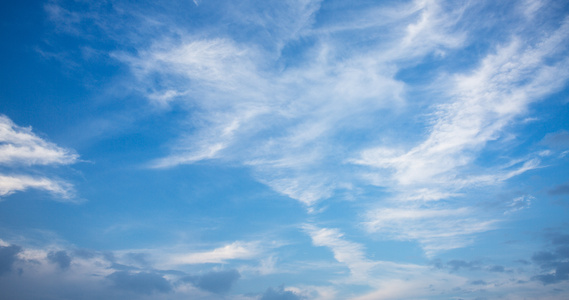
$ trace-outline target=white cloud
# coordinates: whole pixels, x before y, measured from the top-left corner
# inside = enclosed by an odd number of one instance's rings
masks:
[[[537,0],[525,0],[523,5],[520,5],[520,8],[523,9],[523,12],[526,17],[531,19],[535,16],[536,12],[540,10],[546,3],[543,2],[545,1]]]
[[[397,37],[397,46],[405,49],[387,49],[379,39],[377,49],[358,51],[347,57],[338,57],[346,42],[316,35],[317,43],[307,53],[306,63],[274,70],[275,54],[255,45],[241,43],[228,39],[213,39],[185,36],[179,41],[163,40],[136,56],[114,54],[117,58],[129,64],[146,90],[150,85],[154,90],[148,94],[149,100],[163,104],[176,101],[190,107],[191,124],[168,156],[153,162],[152,167],[168,167],[211,159],[229,160],[251,166],[256,177],[277,191],[311,206],[320,200],[331,196],[337,188],[351,184],[350,174],[340,176],[336,169],[343,168],[346,150],[338,139],[340,135],[371,126],[376,126],[376,114],[403,106],[404,85],[393,78],[397,70],[392,60],[418,58],[440,47],[459,47],[461,38],[448,33],[449,27],[444,19],[448,12],[442,13],[435,2],[416,3],[392,9],[399,10],[400,18],[382,26],[401,29],[414,42],[405,44],[405,37]],[[317,31],[311,31],[312,17],[318,7],[318,2],[305,2],[299,6],[291,5],[273,17],[277,19],[293,16],[294,24],[273,37],[278,45],[298,35],[313,36]],[[416,13],[428,16],[419,19],[420,27],[407,29],[409,18]],[[264,26],[281,26],[264,19],[253,20]],[[164,79],[160,87],[152,83],[156,75]],[[411,49],[416,41],[421,41],[421,47]],[[349,22],[361,22],[355,18]]]
[[[407,68],[427,65],[468,44],[468,24],[459,24],[463,13],[473,1],[451,2],[420,0],[355,13],[349,18],[314,24],[326,15],[316,15],[321,1],[282,1],[274,5],[260,5],[259,11],[227,10],[234,18],[224,24],[238,22],[249,30],[234,39],[212,37],[205,31],[197,35],[174,29],[176,37],[145,41],[150,47],[113,56],[129,65],[139,81],[135,88],[163,110],[173,107],[187,109],[188,116],[177,139],[164,157],[151,162],[152,167],[165,168],[207,160],[249,166],[256,178],[278,192],[301,202],[312,212],[320,200],[331,197],[339,189],[349,189],[361,183],[357,173],[363,169],[375,185],[387,187],[392,196],[378,199],[380,206],[366,211],[364,222],[369,233],[380,238],[417,241],[430,254],[467,245],[475,235],[496,228],[500,217],[474,208],[479,202],[469,193],[478,188],[498,184],[540,166],[540,159],[514,159],[506,166],[484,168],[475,164],[489,142],[503,142],[508,126],[524,117],[530,105],[560,88],[568,77],[569,61],[566,57],[568,22],[533,45],[521,35],[486,57],[477,69],[458,75],[442,75],[436,68],[432,86],[418,87],[437,91],[429,94],[433,99],[411,99],[408,93],[412,88],[399,79]],[[364,246],[348,240],[340,230],[307,225],[304,229],[312,239],[313,245],[329,248],[338,262],[351,270],[347,283],[364,283],[377,290],[358,299],[437,297],[440,290],[429,288],[434,284],[449,289],[466,285],[465,278],[434,271],[425,266],[374,261],[366,257]],[[257,243],[235,242],[212,249],[172,256],[172,264],[229,263],[234,260],[258,260],[264,249]],[[37,147],[8,145],[0,157],[8,164],[70,164],[78,159],[73,153],[46,142]],[[0,195],[30,188],[42,189],[63,196],[67,191],[66,184],[43,177],[1,175]],[[417,127],[392,133],[403,140],[400,145],[384,135],[393,119],[412,120],[424,116],[421,106],[428,102],[436,105],[426,132],[415,142]],[[77,16],[56,6],[47,6],[54,16],[68,19],[62,25],[72,27]],[[537,1],[525,1],[525,13],[529,20],[544,4]],[[275,260],[271,257],[260,261],[259,273],[266,274],[274,272]],[[510,212],[528,207],[531,198],[516,198],[508,207]],[[293,59],[282,53],[290,41],[296,55]],[[208,28],[215,33],[232,34],[219,28]],[[336,297],[335,290],[326,290],[330,298]],[[478,42],[475,47],[487,47]]]
[[[440,6],[438,1],[430,0],[420,0],[413,3],[420,12],[420,16],[417,22],[409,24],[406,28],[406,34],[398,50],[405,49],[415,55],[422,54],[426,51],[430,52],[434,49],[438,50],[441,55],[444,48],[456,48],[463,45],[465,38],[465,34],[461,32],[457,32],[449,34],[460,18],[462,7],[456,11],[444,11]]]
[[[71,150],[62,148],[35,135],[30,128],[21,127],[15,124],[6,116],[0,114],[0,166],[8,168],[17,168],[18,174],[25,170],[32,170],[33,167],[39,165],[62,165],[75,163],[78,159],[78,155]],[[72,185],[64,181],[38,176],[33,176],[21,174],[17,175],[0,174],[0,197],[7,196],[18,191],[24,191],[28,189],[37,189],[46,191],[54,195],[57,199],[69,201],[74,198],[74,190]]]
[[[165,168],[207,160],[249,166],[256,178],[276,191],[302,202],[313,213],[320,200],[332,197],[337,190],[349,189],[362,183],[361,177],[371,178],[371,184],[387,187],[394,197],[387,204],[394,210],[407,209],[409,204],[416,212],[433,213],[471,211],[467,190],[497,184],[540,166],[540,160],[530,158],[508,168],[475,166],[476,160],[489,142],[501,142],[508,126],[525,116],[529,105],[562,87],[568,76],[569,60],[563,56],[568,31],[566,22],[539,41],[525,42],[523,36],[512,39],[485,57],[476,69],[457,74],[448,69],[435,71],[433,79],[418,88],[434,99],[412,99],[413,88],[400,79],[402,71],[441,59],[474,42],[479,28],[470,30],[472,2],[450,3],[425,0],[385,6],[369,5],[364,13],[347,8],[340,21],[319,14],[320,1],[285,1],[280,4],[237,7],[223,15],[246,29],[249,37],[230,38],[230,32],[221,39],[216,31],[191,33],[175,27],[174,34],[148,41],[149,46],[130,53],[114,53],[114,57],[127,64],[138,81],[136,89],[154,104],[167,108],[174,105],[187,110],[188,118],[181,124],[180,138],[171,145],[169,153],[151,163],[152,167]],[[446,222],[458,222],[457,228],[438,249],[449,249],[467,244],[472,234],[491,229],[495,218],[481,215],[461,223],[449,215]],[[419,239],[423,246],[434,251],[441,228],[431,217],[415,218],[413,227],[433,226],[423,239],[413,232],[393,227],[386,231],[394,239]],[[432,112],[426,133],[415,127],[387,134],[393,120],[424,118],[427,103]],[[451,201],[446,207],[428,203],[443,199]],[[285,46],[298,47],[298,53],[290,57]],[[377,223],[377,215],[369,214],[368,224]]]
[[[223,263],[230,260],[239,259],[252,259],[258,256],[262,252],[258,242],[236,242],[217,248],[210,251],[200,252],[174,256],[171,261],[172,264],[193,264],[216,263]]]
[[[74,190],[72,185],[63,181],[59,181],[43,177],[38,178],[34,177],[18,175],[19,176],[8,176],[0,174],[0,197],[7,196],[18,191],[24,191],[30,188],[43,190],[51,193],[59,199],[64,200],[71,200],[74,196]]]
[[[347,297],[351,299],[415,299],[422,296],[443,294],[465,285],[468,280],[461,276],[450,274],[443,270],[434,269],[428,266],[413,264],[408,264],[368,259],[365,255],[363,246],[345,239],[344,235],[337,229],[321,228],[311,225],[307,225],[303,228],[311,237],[314,245],[328,247],[333,253],[336,260],[350,268],[350,275],[340,280],[334,280],[334,284],[364,284],[372,287],[373,291],[361,296]],[[417,216],[412,213],[397,212],[406,219],[422,218],[426,216],[433,217],[445,216],[453,212],[441,212],[429,213],[417,212],[421,216]],[[388,223],[396,219],[393,213],[391,218],[385,221]]]
[[[84,249],[80,250],[67,248],[54,245],[47,245],[42,248],[34,248],[26,246],[18,247],[18,252],[11,269],[3,273],[0,285],[3,295],[11,299],[37,299],[39,294],[43,298],[83,298],[88,295],[86,299],[122,299],[126,298],[147,299],[219,299],[214,295],[189,283],[185,283],[179,280],[189,275],[182,271],[162,270],[155,269],[148,265],[143,266],[130,264],[132,261],[121,259],[115,256],[116,252],[101,252]],[[61,267],[61,263],[53,259],[53,253],[63,253],[68,260],[68,265]],[[128,283],[122,286],[114,275],[120,274],[129,278]],[[230,295],[227,299],[247,299],[247,297],[240,295]],[[161,289],[155,289],[149,286],[155,286],[159,282]],[[30,290],[31,285],[34,289]]]
[[[518,197],[514,198],[510,204],[508,204],[508,208],[504,213],[504,214],[508,214],[516,212],[530,207],[532,200],[536,200],[534,199],[536,198],[530,195],[525,195]]]
[[[390,147],[380,147],[363,151],[356,163],[381,168],[394,169],[393,176],[397,183],[403,185],[421,184],[451,180],[458,175],[458,168],[469,165],[487,142],[498,139],[502,130],[518,116],[527,111],[528,104],[539,100],[544,96],[561,88],[569,75],[567,69],[569,60],[565,58],[550,66],[542,64],[545,58],[552,55],[558,55],[569,31],[569,22],[565,22],[559,29],[535,46],[525,46],[516,40],[506,47],[498,49],[497,53],[489,55],[478,69],[471,74],[453,76],[449,103],[439,107],[434,115],[435,119],[428,136],[425,141],[408,151],[401,153]]]
[[[340,299],[337,295],[338,291],[336,287],[328,286],[303,286],[305,285],[293,288],[287,288],[290,290],[304,298],[308,299],[323,300],[327,300]]]
[[[497,220],[488,219],[477,216],[481,214],[476,212],[474,209],[465,207],[457,208],[428,208],[416,206],[400,207],[395,208],[382,208],[371,211],[365,215],[368,220],[365,224],[368,231],[375,233],[382,233],[387,237],[399,240],[415,240],[419,242],[429,257],[440,251],[463,247],[471,242],[471,238],[473,234],[484,232],[496,228]]]
[[[375,262],[368,260],[365,256],[363,247],[359,244],[347,241],[343,238],[343,234],[338,229],[318,228],[312,225],[305,225],[304,228],[307,233],[311,236],[313,244],[316,246],[322,246],[330,248],[334,255],[334,257],[337,261],[346,265],[350,270],[350,277],[348,281],[359,282],[367,282],[369,279],[369,272],[376,264]]]
[[[470,217],[464,213],[471,210],[470,204],[460,200],[457,196],[467,189],[496,184],[538,167],[541,161],[537,158],[521,160],[513,160],[511,166],[486,169],[487,174],[480,174],[481,170],[474,165],[474,161],[488,142],[499,140],[506,127],[527,112],[529,105],[562,88],[569,77],[569,59],[562,55],[569,35],[569,21],[565,20],[559,28],[535,44],[526,44],[517,39],[484,58],[479,68],[468,74],[451,76],[445,79],[449,82],[448,102],[436,107],[432,124],[424,141],[406,151],[396,146],[380,146],[362,151],[359,157],[350,161],[374,169],[381,174],[387,170],[387,175],[378,176],[368,175],[376,185],[389,186],[396,193],[392,202],[393,208],[381,208],[367,215],[368,229],[372,232],[383,232],[396,239],[419,240],[428,254],[469,244],[468,236],[492,229],[495,221],[489,216]],[[420,204],[427,200],[439,200],[450,196],[456,199],[443,210],[436,204]],[[557,57],[552,64],[544,64],[544,60]],[[401,200],[416,202],[418,204],[401,204]]]
[[[80,297],[88,292],[93,298],[116,299],[124,299],[125,295],[143,299],[210,299],[218,297],[197,288],[191,284],[185,284],[178,280],[190,275],[181,271],[175,272],[171,269],[156,270],[150,265],[143,269],[136,265],[129,264],[124,258],[126,253],[108,252],[103,253],[96,251],[71,249],[51,244],[42,248],[21,247],[14,260],[11,270],[3,274],[0,284],[4,293],[12,298],[35,299],[38,292],[47,297]],[[552,299],[564,299],[558,289],[563,287],[563,283],[549,285],[547,289],[539,282],[531,280],[531,271],[521,269],[514,273],[488,273],[484,278],[487,284],[479,287],[471,284],[473,278],[479,278],[482,273],[466,274],[449,274],[447,270],[433,268],[429,266],[381,261],[374,261],[364,258],[361,245],[347,241],[337,229],[319,228],[307,226],[305,230],[316,239],[315,245],[329,247],[342,262],[350,266],[357,266],[358,261],[373,264],[372,268],[365,268],[366,276],[357,281],[350,279],[343,281],[336,280],[329,285],[316,286],[306,285],[289,286],[282,289],[307,298],[324,300],[341,299],[392,299],[445,298],[462,297],[476,293],[483,289],[486,295],[507,295],[514,300],[529,295],[535,299],[546,295]],[[140,274],[155,274],[155,278],[167,283],[172,289],[163,294],[158,292],[150,294],[142,293],[132,294],[123,289],[116,289],[108,276],[116,272],[127,272],[131,275]],[[341,284],[368,284],[372,290],[363,291],[363,295],[354,295],[353,291],[343,292]],[[62,269],[55,260],[49,258],[50,253],[61,251],[69,258],[69,265]],[[221,297],[225,299],[258,299],[258,297],[232,293]],[[140,285],[149,284],[148,280],[138,277]],[[11,244],[0,239],[0,246],[6,247]],[[349,258],[349,251],[355,251],[356,259]],[[33,294],[30,293],[29,286],[34,286]],[[132,290],[136,293],[137,284]],[[546,293],[553,293],[551,297]]]
[[[5,165],[9,165],[20,164],[29,166],[34,165],[71,164],[77,161],[78,157],[73,151],[59,147],[54,144],[44,140],[32,133],[31,128],[26,128],[18,126],[11,121],[7,116],[0,115],[0,164]]]

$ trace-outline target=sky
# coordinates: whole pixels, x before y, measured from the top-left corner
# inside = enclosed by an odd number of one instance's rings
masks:
[[[82,0],[2,1],[0,15],[0,299],[221,299],[234,300],[371,299],[569,299],[569,2],[553,0],[486,1],[256,0],[88,1]]]

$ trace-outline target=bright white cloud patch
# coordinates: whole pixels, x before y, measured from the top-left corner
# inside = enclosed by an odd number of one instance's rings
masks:
[[[6,116],[0,115],[0,164],[7,165],[21,164],[27,166],[35,165],[68,164],[76,162],[78,155],[67,149],[62,148],[35,135],[30,128],[21,127],[15,124]]]
[[[214,249],[210,251],[192,253],[175,257],[171,262],[175,264],[194,264],[217,263],[222,263],[229,260],[238,259],[251,259],[256,257],[260,252],[258,243],[251,243],[235,242],[225,246]]]
[[[26,169],[30,169],[34,166],[39,165],[58,165],[71,164],[77,161],[78,157],[73,151],[59,147],[58,146],[43,139],[32,133],[31,128],[23,128],[13,123],[8,117],[0,115],[0,166],[8,167],[8,169],[22,166]],[[71,199],[74,193],[72,185],[66,182],[49,178],[18,174],[0,174],[0,196],[6,196],[18,191],[23,191],[27,189],[40,189],[51,193],[57,197],[64,199]]]
[[[8,176],[0,175],[0,196],[6,196],[18,191],[23,191],[30,188],[43,190],[65,199],[69,199],[73,197],[73,189],[72,185],[66,182],[40,177],[39,178],[27,176]]]

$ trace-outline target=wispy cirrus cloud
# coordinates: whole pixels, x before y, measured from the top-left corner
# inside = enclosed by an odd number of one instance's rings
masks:
[[[365,229],[392,239],[418,241],[429,255],[470,244],[474,235],[497,228],[504,211],[489,213],[471,207],[469,192],[480,187],[499,184],[540,166],[541,157],[537,155],[515,158],[503,165],[482,168],[475,163],[489,142],[501,142],[507,129],[528,111],[529,105],[560,89],[566,83],[568,61],[562,55],[567,36],[567,21],[538,41],[528,42],[516,35],[490,47],[494,50],[481,57],[478,65],[460,72],[442,71],[420,88],[428,91],[432,101],[411,98],[412,84],[399,77],[401,71],[434,57],[440,61],[472,43],[477,33],[468,30],[467,24],[479,25],[467,12],[481,8],[471,3],[448,3],[433,1],[412,1],[407,3],[369,7],[365,14],[343,14],[341,20],[330,20],[320,14],[320,1],[289,1],[278,8],[260,5],[263,14],[244,14],[240,7],[225,16],[252,32],[264,28],[255,38],[246,41],[228,36],[216,37],[177,30],[175,35],[158,38],[135,52],[116,52],[111,55],[128,66],[138,83],[134,88],[155,106],[167,110],[175,106],[186,110],[189,118],[181,124],[180,137],[171,144],[169,153],[149,164],[155,168],[167,168],[204,161],[232,163],[249,167],[256,178],[276,191],[301,202],[313,213],[320,200],[332,197],[339,190],[353,191],[368,183],[387,188],[393,195],[365,214]],[[397,133],[388,136],[380,132],[392,121],[425,117],[429,119],[421,136]],[[308,45],[294,59],[286,58],[283,52],[296,43]],[[525,16],[520,26],[531,24],[530,14],[536,14],[542,6],[535,4],[533,11],[519,12]],[[384,35],[367,38],[364,47],[359,36],[380,32]],[[352,136],[363,138],[355,142]]]
[[[341,263],[346,265],[350,270],[350,276],[349,281],[358,282],[367,282],[369,279],[369,272],[376,264],[375,262],[368,260],[365,256],[362,245],[345,240],[342,233],[337,229],[321,228],[311,225],[305,225],[304,229],[310,236],[314,245],[322,247],[328,247],[333,253],[336,260]]]
[[[0,196],[7,196],[18,191],[23,191],[29,189],[37,189],[46,191],[55,195],[57,199],[68,200],[74,198],[74,193],[73,186],[69,183],[62,180],[54,179],[42,176],[34,176],[26,174],[15,174],[20,172],[21,168],[32,170],[34,166],[64,165],[76,163],[79,157],[74,151],[60,147],[39,137],[32,132],[31,128],[27,128],[21,127],[15,124],[6,116],[0,115],[0,166],[4,167],[3,174],[0,174]],[[11,171],[10,175],[5,172]]]
[[[428,256],[430,256],[442,250],[448,250],[462,247],[470,243],[472,235],[491,230],[496,228],[498,220],[485,218],[474,212],[471,207],[447,208],[432,207],[428,208],[417,206],[400,206],[396,208],[385,208],[370,211],[366,216],[368,220],[365,224],[368,231],[376,233],[382,233],[393,239],[404,240],[415,240],[419,242]]]
[[[352,186],[353,174],[339,175],[345,164],[343,157],[350,151],[343,142],[349,134],[358,132],[370,126],[380,126],[374,116],[404,106],[404,84],[394,78],[397,71],[396,62],[418,59],[438,49],[458,47],[463,43],[462,34],[450,33],[449,18],[457,18],[459,11],[444,11],[434,2],[416,2],[389,8],[396,12],[391,23],[377,26],[402,32],[402,35],[387,43],[379,39],[373,40],[370,48],[361,49],[348,56],[341,55],[351,44],[341,34],[336,35],[332,24],[315,29],[314,18],[319,6],[317,2],[291,2],[278,13],[264,15],[262,20],[252,20],[253,24],[261,23],[275,32],[271,38],[275,44],[298,42],[304,38],[314,40],[314,45],[305,52],[301,62],[286,62],[279,51],[262,43],[244,43],[225,38],[212,39],[186,34],[180,39],[164,39],[134,56],[126,53],[114,53],[116,58],[128,64],[145,89],[152,88],[147,95],[151,102],[164,106],[173,103],[187,107],[191,120],[186,126],[187,132],[173,145],[171,154],[154,162],[152,166],[162,168],[214,159],[235,162],[250,166],[257,178],[277,191],[310,206],[332,195],[335,190]],[[361,19],[346,20],[345,26],[360,27]],[[291,15],[301,19],[292,23],[276,21]],[[161,78],[160,86],[153,83],[156,77]],[[321,32],[331,26],[326,36]]]
[[[433,121],[425,140],[409,150],[405,151],[398,147],[378,147],[362,151],[359,157],[351,162],[362,165],[381,171],[373,183],[382,186],[388,186],[397,192],[391,205],[399,208],[382,208],[367,214],[368,228],[371,232],[383,232],[401,239],[418,240],[428,253],[464,246],[469,241],[468,236],[494,228],[495,221],[485,213],[470,217],[471,204],[460,200],[462,191],[482,186],[498,184],[513,177],[538,167],[540,163],[539,156],[517,160],[503,168],[481,170],[473,163],[487,143],[500,140],[505,128],[513,123],[528,110],[529,105],[562,88],[569,77],[567,70],[569,60],[561,54],[566,48],[569,26],[568,20],[564,20],[558,28],[538,42],[531,44],[524,43],[516,39],[487,56],[478,68],[471,73],[451,76],[447,94],[448,102],[438,106],[433,114]],[[448,203],[424,202],[447,199],[450,195],[455,201]],[[544,64],[545,59],[553,59],[552,63]],[[424,197],[416,196],[424,193]]]
[[[353,8],[341,4],[316,1],[285,1],[274,6],[266,4],[235,6],[216,20],[230,21],[251,35],[247,37],[227,31],[224,24],[212,21],[205,30],[194,31],[163,21],[133,18],[143,24],[156,23],[155,27],[141,26],[140,36],[151,37],[143,42],[137,41],[110,55],[128,67],[136,80],[130,87],[160,111],[181,107],[188,117],[179,124],[179,138],[171,142],[164,156],[149,163],[153,168],[167,168],[206,161],[247,166],[258,180],[278,192],[302,202],[312,213],[320,201],[334,196],[338,190],[356,191],[367,183],[385,188],[391,195],[386,199],[378,199],[366,215],[364,223],[371,234],[381,234],[392,239],[418,241],[429,254],[467,245],[475,235],[495,228],[504,214],[473,209],[478,200],[471,193],[480,187],[495,186],[542,165],[540,154],[509,159],[504,165],[478,166],[477,161],[490,143],[502,143],[509,128],[527,113],[532,104],[562,88],[568,79],[566,52],[568,21],[561,21],[538,38],[526,39],[525,32],[536,26],[536,16],[546,6],[539,1],[526,1],[527,9],[513,9],[507,21],[489,16],[481,25],[479,15],[491,2],[412,1],[394,4],[367,4]],[[419,84],[401,75],[410,69],[419,75],[428,70],[431,76]],[[471,55],[468,66],[457,66],[444,58]],[[327,5],[347,12],[336,19],[336,14],[326,14]],[[484,43],[488,28],[499,31],[489,44]],[[484,48],[482,52],[464,50],[471,46]]]
[[[457,75],[450,79],[449,94],[449,102],[438,107],[434,114],[434,120],[427,139],[410,150],[399,153],[397,148],[383,147],[365,150],[355,163],[380,168],[392,169],[397,184],[405,185],[453,182],[460,174],[460,168],[470,164],[487,142],[498,139],[504,127],[512,123],[515,118],[526,112],[529,104],[538,101],[543,97],[562,88],[568,76],[566,69],[569,62],[566,58],[559,58],[569,32],[569,22],[565,21],[560,28],[535,45],[525,45],[516,40],[509,45],[498,49],[496,54],[492,54],[484,59],[481,66],[471,74]],[[553,65],[544,65],[543,61],[551,56],[559,59]]]

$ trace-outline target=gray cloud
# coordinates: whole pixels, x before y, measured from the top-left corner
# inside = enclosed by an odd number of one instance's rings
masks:
[[[473,271],[480,270],[497,273],[511,272],[513,271],[501,265],[496,265],[486,266],[480,261],[451,260],[445,264],[439,259],[432,261],[431,263],[435,268],[440,269],[448,269],[450,273],[457,272],[463,270]],[[473,285],[480,284],[487,284],[485,283],[481,283],[481,280],[477,280],[472,282]],[[530,262],[525,262],[528,264]]]
[[[563,185],[559,185],[548,191],[548,194],[551,195],[565,195],[569,194],[569,184],[561,184]]]
[[[74,256],[81,258],[88,259],[95,257],[97,254],[97,252],[91,250],[85,249],[78,249],[73,251]]]
[[[135,271],[140,270],[140,268],[132,266],[116,263],[112,263],[111,266],[112,269],[122,271]]]
[[[552,284],[567,280],[569,280],[569,262],[567,261],[569,258],[569,235],[563,234],[554,234],[551,238],[551,244],[553,245],[553,249],[548,251],[540,251],[533,254],[531,260],[540,267],[543,273],[532,277],[532,279],[540,281],[544,284]]]
[[[298,300],[303,299],[302,297],[296,294],[291,291],[285,291],[283,285],[275,289],[269,287],[259,300]]]
[[[544,284],[550,284],[557,283],[561,281],[568,280],[569,278],[569,262],[557,262],[553,263],[554,267],[554,272],[552,273],[545,274],[534,276],[533,279],[541,281]]]
[[[156,273],[145,272],[133,273],[126,271],[117,271],[106,277],[112,281],[117,288],[143,294],[151,294],[154,292],[163,292],[161,293],[171,292],[172,288],[169,282],[162,276]]]
[[[237,281],[240,277],[240,273],[236,270],[227,270],[229,271],[210,272],[200,276],[187,276],[181,280],[185,282],[190,282],[200,289],[214,293],[221,294],[228,292],[231,288],[235,281]]]
[[[505,266],[495,265],[488,269],[491,272],[497,272],[501,273],[506,271],[504,267]]]
[[[444,269],[444,267],[445,267],[443,263],[440,259],[436,259],[430,262],[432,263],[429,264],[433,265],[434,268],[439,269]]]
[[[137,265],[144,266],[148,266],[150,265],[148,261],[147,262],[148,256],[148,254],[144,253],[127,253],[126,256],[130,261]]]
[[[569,235],[567,234],[560,234],[553,237],[552,242],[555,245],[569,245]]]
[[[533,254],[532,259],[535,262],[539,264],[546,264],[554,261],[558,258],[557,257],[554,253],[546,251],[540,251]]]
[[[17,255],[21,250],[21,247],[14,245],[10,245],[12,246],[0,246],[0,275],[2,275],[11,271],[13,266],[14,262],[18,260]]]
[[[469,262],[462,260],[452,260],[446,263],[451,269],[453,271],[459,271],[460,269],[464,269],[475,270],[479,269],[480,262],[474,261]]]
[[[526,265],[532,264],[530,262],[524,259],[520,259],[518,260],[513,261],[519,263],[521,264]]]
[[[556,248],[555,253],[556,251],[557,256],[563,259],[569,259],[569,246],[564,246]]]
[[[72,259],[67,253],[66,251],[59,251],[57,252],[50,252],[47,257],[48,260],[53,263],[57,264],[60,268],[64,270],[68,269],[71,263]]]

